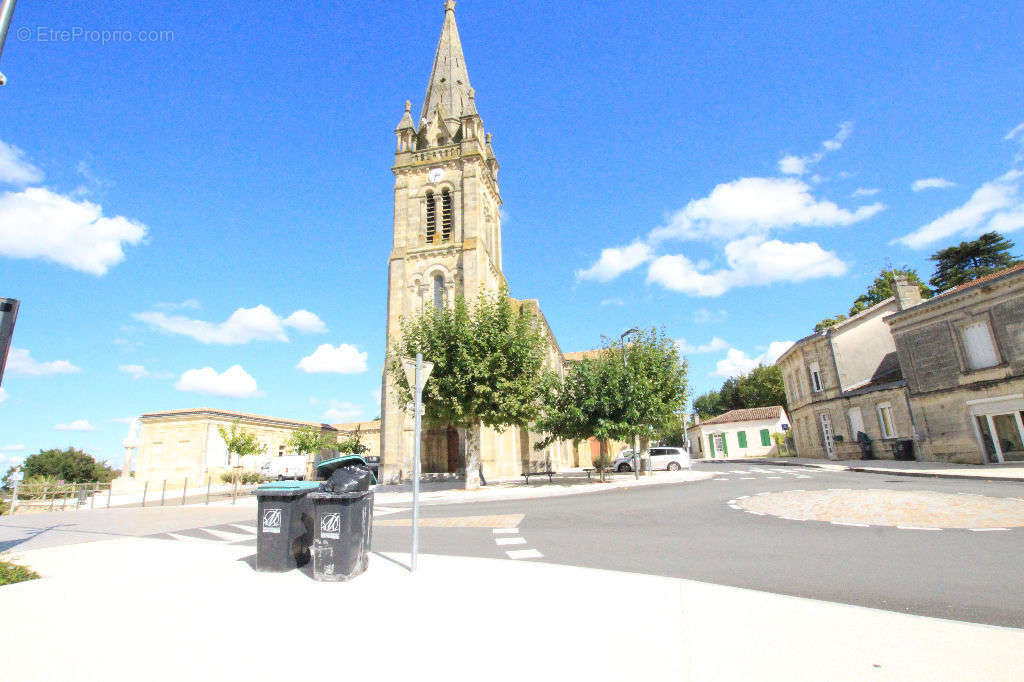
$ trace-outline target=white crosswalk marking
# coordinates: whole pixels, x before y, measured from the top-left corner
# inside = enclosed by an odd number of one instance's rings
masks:
[[[241,532],[248,534],[250,536],[257,534],[257,529],[253,526],[248,526],[237,524],[227,524],[231,527],[237,529]]]
[[[523,550],[514,550],[505,552],[510,559],[522,559],[543,558],[543,554],[537,550],[533,549],[527,549]]]
[[[202,528],[203,531],[211,534],[223,540],[235,542],[236,541],[251,540],[253,535],[247,534],[235,533],[213,528]]]
[[[515,536],[517,537],[508,537],[496,538],[495,541],[498,546],[526,544],[526,538]]]

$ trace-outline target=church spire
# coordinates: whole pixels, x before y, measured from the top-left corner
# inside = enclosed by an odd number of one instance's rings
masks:
[[[459,119],[467,114],[470,106],[470,85],[460,38],[455,18],[455,0],[445,0],[445,18],[422,111],[420,112],[421,119],[432,120],[436,110],[440,108],[445,119],[453,129],[457,128]]]

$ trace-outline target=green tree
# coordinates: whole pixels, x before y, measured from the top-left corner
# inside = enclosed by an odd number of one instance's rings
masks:
[[[475,489],[480,483],[480,434],[482,425],[501,430],[511,426],[527,426],[538,416],[544,388],[550,379],[544,365],[549,343],[543,326],[529,305],[513,302],[504,290],[495,295],[481,293],[471,306],[462,296],[457,297],[452,307],[428,310],[415,318],[403,320],[400,340],[391,351],[387,369],[398,390],[400,404],[410,403],[411,395],[400,358],[412,358],[419,352],[435,366],[423,393],[424,417],[429,424],[454,426],[466,444],[466,488]]]
[[[90,454],[70,446],[67,450],[55,449],[43,450],[26,458],[21,468],[26,478],[44,477],[69,483],[92,482],[109,482],[118,476],[118,472],[104,462],[97,462]]]
[[[294,449],[299,455],[316,455],[325,450],[334,449],[336,444],[335,439],[330,438],[323,434],[321,430],[311,426],[307,426],[294,431],[289,438],[288,445]]]
[[[826,318],[814,326],[814,332],[819,332],[832,327],[847,319],[847,315],[839,314],[833,317]]]
[[[339,442],[338,447],[339,452],[343,454],[352,454],[361,455],[370,449],[361,442],[361,436],[358,429],[354,434]]]
[[[740,378],[738,391],[744,408],[782,406],[788,410],[782,373],[780,368],[775,365],[760,365],[745,376]]]
[[[722,405],[720,392],[716,390],[712,390],[696,398],[693,402],[693,409],[701,419],[707,419],[727,411]]]
[[[229,431],[222,426],[218,426],[218,431],[226,446],[229,454],[236,456],[234,466],[239,466],[240,457],[250,455],[258,455],[265,452],[265,446],[259,443],[256,435],[241,428],[238,421],[234,421]]]
[[[1016,244],[994,231],[980,235],[978,239],[971,241],[964,241],[957,245],[948,247],[937,252],[929,258],[937,264],[935,273],[929,283],[939,292],[944,291],[1006,268],[1023,261],[1008,253]]]
[[[679,421],[678,414],[684,404],[687,393],[687,362],[679,356],[677,344],[663,333],[653,329],[635,334],[629,343],[614,341],[606,342],[603,352],[591,359],[572,364],[564,380],[548,392],[542,419],[537,422],[537,429],[548,434],[536,447],[543,448],[555,439],[579,441],[593,437],[598,438],[601,444],[601,460],[607,453],[607,439],[627,441],[635,437],[652,440]]]
[[[931,289],[921,281],[915,269],[905,266],[899,269],[883,269],[866,292],[856,299],[850,309],[849,314],[853,316],[895,295],[894,280],[896,275],[905,275],[911,283],[916,284],[919,288],[922,298],[930,298],[934,295]]]

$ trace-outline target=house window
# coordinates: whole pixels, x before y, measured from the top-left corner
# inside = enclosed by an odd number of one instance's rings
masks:
[[[819,364],[815,362],[810,364],[809,369],[812,391],[817,392],[821,392],[823,389]]]
[[[442,308],[444,301],[444,279],[442,275],[436,275],[433,280],[433,293],[434,307],[438,309]]]
[[[890,403],[880,403],[877,408],[880,430],[883,438],[888,439],[896,438],[896,433],[893,420],[891,407]]]
[[[283,445],[279,445],[278,450],[278,456],[284,456],[285,452],[285,446]]]
[[[986,461],[992,463],[1024,460],[1024,412],[1013,412],[1001,414],[979,415],[975,417],[983,445]]]
[[[452,196],[449,190],[445,189],[442,193],[442,240],[446,241],[450,240],[452,233],[454,218],[454,213]]]
[[[426,196],[426,243],[429,244],[433,242],[436,234],[436,202],[433,192],[428,192]]]
[[[989,325],[985,320],[961,327],[960,332],[968,367],[972,370],[977,370],[998,365],[1000,361],[999,354]]]
[[[747,442],[747,436],[745,431],[739,431],[737,435],[738,437],[738,443],[740,448],[745,449],[748,447]]]
[[[761,429],[760,432],[761,445],[767,447],[771,445],[770,433],[768,429]]]

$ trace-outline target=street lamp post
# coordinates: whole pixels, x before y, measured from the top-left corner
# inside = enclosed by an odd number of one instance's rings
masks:
[[[416,568],[419,540],[418,528],[419,512],[419,503],[422,415],[422,396],[423,388],[433,368],[433,363],[423,361],[422,353],[417,353],[415,360],[404,360],[403,365],[407,380],[413,395],[414,423],[413,498],[412,521],[412,542],[410,560],[410,572],[414,573]]]
[[[2,57],[5,42],[16,2],[16,0],[0,0],[0,57]],[[0,73],[0,85],[6,84],[6,79],[2,73]]]
[[[626,331],[620,335],[620,344],[622,345],[624,369],[626,372],[626,378],[629,383],[629,392],[631,399],[633,393],[632,382],[628,373],[628,366],[626,348],[624,339],[628,336],[639,332],[639,328],[633,328]],[[639,466],[640,462],[638,450],[637,435],[634,430],[632,434],[633,466],[636,481],[639,477]]]
[[[0,386],[2,383],[5,366],[11,342],[20,304],[17,299],[0,298]]]

